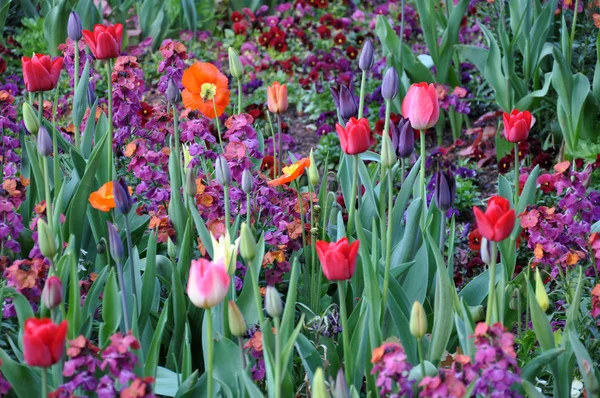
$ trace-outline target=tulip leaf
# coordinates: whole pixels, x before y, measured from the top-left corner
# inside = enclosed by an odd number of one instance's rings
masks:
[[[146,255],[145,267],[143,277],[141,303],[141,309],[139,321],[140,330],[144,330],[149,316],[155,294],[156,282],[156,261],[157,239],[157,232],[152,231],[150,234],[148,241]]]
[[[212,243],[211,234],[206,227],[206,223],[199,214],[196,206],[191,206],[190,209],[198,235],[203,245],[208,253],[212,259],[213,254],[213,250]]]
[[[527,363],[522,369],[521,374],[521,378],[534,383],[536,378],[545,367],[553,362],[554,360],[565,352],[565,348],[555,348],[550,350],[543,352],[538,356]]]
[[[49,52],[52,56],[56,56],[60,55],[60,51],[58,50],[58,46],[66,41],[68,20],[70,11],[70,3],[66,0],[61,0],[53,7],[52,7],[46,15],[44,22],[44,36],[46,40]]]
[[[316,371],[319,367],[323,367],[323,363],[320,354],[314,346],[313,342],[306,337],[302,334],[299,334],[295,343],[295,346],[303,365],[310,382],[312,383],[313,378]]]
[[[581,342],[579,336],[575,330],[571,330],[569,333],[569,339],[576,357],[580,372],[584,379],[587,394],[591,397],[596,397],[600,396],[600,383],[598,370],[594,365],[594,363],[585,347]]]
[[[264,257],[265,246],[264,241],[264,233],[257,244],[257,250],[254,261],[247,266],[252,268],[245,276],[242,291],[236,303],[242,313],[247,324],[256,324],[262,318],[257,311],[263,311],[261,303],[256,301],[256,294],[255,290],[259,288],[259,273],[262,267],[262,261]]]
[[[173,312],[173,316],[174,328],[167,356],[167,367],[180,369],[181,356],[182,352],[182,347],[186,324],[186,309],[189,301],[185,299],[183,283],[177,268],[174,265],[171,280],[171,292],[170,296],[172,299],[170,302]],[[176,359],[177,364],[173,363]]]
[[[156,378],[157,369],[160,353],[163,331],[165,330],[165,326],[167,322],[170,305],[170,300],[167,299],[164,305],[155,330],[146,358],[144,366],[144,376]]]
[[[194,0],[182,0],[181,5],[182,5],[184,20],[186,24],[187,29],[195,33],[197,26],[197,14],[196,5]]]
[[[91,333],[92,327],[92,321],[94,318],[99,303],[99,299],[109,274],[110,267],[107,265],[99,272],[86,297],[82,313],[83,323],[80,333],[88,337]]]
[[[73,100],[73,116],[74,124],[77,126],[81,125],[84,116],[88,105],[93,105],[88,103],[88,98],[87,94],[88,90],[89,74],[89,67],[90,69],[89,61],[86,61],[85,66],[77,87],[75,89],[75,94]],[[90,117],[90,119],[94,119],[94,117]],[[81,150],[77,147],[77,151]]]
[[[79,0],[75,6],[75,10],[80,17],[83,29],[89,30],[93,30],[94,25],[102,23],[102,17],[96,6],[92,0]]]
[[[36,397],[41,395],[41,381],[39,377],[32,367],[25,366],[17,363],[2,349],[0,347],[0,361],[2,364],[2,373],[5,379],[9,382],[14,393],[19,397]]]
[[[178,272],[182,279],[183,284],[187,278],[189,271],[191,262],[192,248],[192,240],[193,240],[191,224],[190,220],[188,220],[186,226],[183,238],[181,240],[181,245],[179,251],[179,256],[177,264]]]
[[[396,325],[396,330],[410,362],[414,364],[418,363],[417,348],[416,340],[408,328],[412,303],[410,303],[398,281],[392,278],[391,277],[389,288],[387,304],[392,321]]]
[[[291,274],[289,280],[289,284],[288,293],[286,298],[284,311],[282,316],[281,331],[282,341],[286,341],[290,335],[293,325],[295,315],[296,301],[298,289],[299,269],[299,263],[296,256],[292,261],[292,265]]]
[[[175,397],[176,398],[192,397],[191,393],[193,393],[198,383],[199,377],[199,372],[200,371],[196,370],[186,378],[180,385],[176,392]]]

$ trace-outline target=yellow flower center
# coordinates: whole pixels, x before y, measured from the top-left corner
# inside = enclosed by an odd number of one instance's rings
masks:
[[[283,168],[282,170],[285,175],[292,175],[300,166],[297,164],[293,164]]]
[[[213,99],[216,94],[217,88],[215,84],[211,83],[203,83],[201,86],[200,94],[201,98],[205,101],[213,100]]]

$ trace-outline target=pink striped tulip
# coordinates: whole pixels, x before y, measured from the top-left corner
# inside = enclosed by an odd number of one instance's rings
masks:
[[[204,259],[192,260],[188,282],[187,293],[190,300],[196,307],[207,309],[215,306],[222,302],[227,293],[230,282],[230,277],[225,266],[222,262],[214,262]]]
[[[409,119],[413,128],[419,130],[425,130],[431,128],[437,123],[440,113],[436,90],[433,84],[428,84],[424,83],[416,83],[411,85],[402,103],[402,112],[404,117]]]

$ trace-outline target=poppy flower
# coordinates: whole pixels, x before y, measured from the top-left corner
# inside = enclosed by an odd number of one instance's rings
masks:
[[[94,208],[104,212],[107,212],[116,207],[114,199],[113,188],[113,182],[109,181],[103,185],[96,191],[92,192],[89,197],[89,202]]]
[[[37,366],[47,368],[59,362],[63,354],[65,345],[65,339],[68,327],[68,324],[66,320],[58,325],[54,324],[49,318],[40,319],[34,318],[30,318],[25,321],[23,339],[23,351],[25,363],[30,366]]]
[[[270,186],[278,186],[292,182],[303,174],[306,168],[310,166],[310,162],[309,158],[304,158],[299,160],[295,163],[291,165],[282,168],[283,175],[276,179],[269,181],[268,184]]]
[[[185,89],[182,93],[183,102],[186,108],[197,110],[209,118],[214,118],[222,115],[229,102],[230,93],[228,87],[228,78],[218,70],[213,64],[202,62],[197,62],[184,71],[182,82]]]
[[[25,82],[26,88],[28,92],[40,92],[52,90],[56,87],[63,64],[63,58],[59,57],[52,59],[48,55],[34,54],[32,58],[30,58],[23,56],[21,60],[22,64],[23,77]]]
[[[490,241],[499,242],[507,238],[512,232],[516,219],[515,210],[510,208],[510,204],[508,200],[500,196],[494,196],[489,201],[485,213],[477,207],[473,208],[477,223],[477,227],[483,237]]]
[[[94,28],[93,32],[88,30],[83,30],[82,32],[86,42],[96,59],[110,59],[118,57],[121,52],[122,36],[123,28],[121,24],[109,25],[108,26],[97,24]]]

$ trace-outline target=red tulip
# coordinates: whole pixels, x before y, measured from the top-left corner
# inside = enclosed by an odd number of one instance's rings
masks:
[[[57,57],[53,59],[48,55],[34,54],[32,58],[22,56],[22,67],[23,75],[27,91],[32,92],[48,91],[53,89],[56,87],[63,64],[63,57]]]
[[[372,143],[371,140],[371,131],[367,118],[362,118],[358,120],[352,116],[344,128],[340,124],[336,124],[336,128],[342,149],[346,154],[353,155],[362,153],[368,150]]]
[[[515,222],[516,217],[514,209],[510,209],[510,204],[508,200],[499,196],[494,196],[489,201],[485,213],[481,211],[478,207],[474,207],[474,212],[478,228],[482,236],[489,241],[499,242],[507,238],[512,232]]]
[[[24,355],[25,362],[30,366],[49,367],[58,362],[63,355],[68,324],[66,320],[59,325],[54,324],[49,318],[38,319],[36,318],[28,318],[25,323],[23,339]]]
[[[425,130],[434,126],[438,121],[440,110],[436,91],[434,85],[423,82],[412,84],[402,102],[402,112],[404,117],[409,119],[413,128],[419,130]]]
[[[356,259],[360,243],[358,240],[349,245],[348,239],[344,237],[338,241],[329,243],[324,241],[316,241],[316,250],[323,269],[323,273],[329,281],[340,281],[350,279],[354,273],[356,265]]]
[[[97,24],[94,28],[93,32],[88,30],[83,30],[82,33],[89,47],[96,59],[110,59],[118,57],[121,52],[122,33],[123,29],[121,24],[110,25],[108,26]]]
[[[532,114],[528,111],[519,112],[516,108],[510,114],[506,113],[503,114],[504,130],[504,136],[509,142],[516,143],[527,140],[530,130],[532,122]]]

